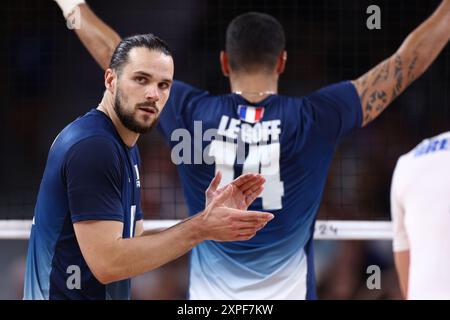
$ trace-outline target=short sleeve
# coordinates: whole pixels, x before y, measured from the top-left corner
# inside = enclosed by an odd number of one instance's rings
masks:
[[[333,144],[339,142],[340,139],[356,127],[360,127],[362,122],[362,112],[360,99],[355,87],[350,81],[344,81],[323,88],[306,97],[305,102],[306,107],[311,114],[315,123],[326,138]]]
[[[141,208],[141,204],[139,203],[138,202],[137,206],[135,219],[136,221],[143,220],[143,212]]]
[[[390,199],[391,205],[391,215],[393,230],[393,252],[409,250],[409,240],[406,232],[404,217],[405,219],[405,213],[404,208],[401,201],[399,186],[401,178],[400,171],[399,167],[401,162],[398,161],[392,178]]]
[[[124,210],[122,205],[121,196],[121,164],[120,155],[114,142],[104,137],[92,137],[84,140],[72,147],[68,152],[64,168],[64,173],[67,189],[67,193],[72,222],[76,222],[86,220],[110,220],[123,221]]]
[[[192,121],[192,110],[198,100],[210,94],[207,91],[199,89],[179,81],[174,81],[171,90],[169,98],[161,114],[158,124],[158,129],[162,134],[167,143],[171,146],[171,136],[173,131],[180,128],[184,129],[187,128]]]
[[[143,212],[141,206],[141,201],[140,203],[141,195],[139,191],[138,196],[138,200],[136,205],[136,209],[135,220],[138,221],[143,219]],[[137,158],[137,165],[139,169],[139,172],[141,172],[141,163],[140,154],[136,145],[134,149],[136,160]]]

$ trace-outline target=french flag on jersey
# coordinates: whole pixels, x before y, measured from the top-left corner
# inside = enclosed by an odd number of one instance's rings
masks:
[[[260,121],[263,117],[264,111],[264,107],[257,107],[253,106],[239,105],[238,108],[238,112],[240,119],[246,122],[251,123],[255,123]]]

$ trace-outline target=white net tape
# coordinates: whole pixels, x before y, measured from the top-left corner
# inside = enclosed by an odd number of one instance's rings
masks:
[[[315,227],[315,231],[314,238],[320,240],[388,240],[392,239],[392,227],[390,221],[351,221],[329,220],[317,220]],[[28,239],[32,223],[32,220],[0,220],[0,239]],[[166,228],[170,227],[179,222],[181,220],[147,220],[143,222],[145,230]]]

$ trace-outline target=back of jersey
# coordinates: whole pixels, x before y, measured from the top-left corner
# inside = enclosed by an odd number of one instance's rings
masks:
[[[410,250],[410,262],[408,298],[413,299],[441,298],[450,299],[450,277],[448,273],[450,269],[450,256],[447,252],[450,239],[450,131],[423,141],[411,151],[400,158],[395,169],[392,185],[391,196],[391,207],[394,230],[394,239],[393,243],[394,251]]]
[[[361,123],[361,109],[358,95],[350,82],[344,82],[327,87],[306,97],[300,98],[272,95],[256,104],[250,103],[239,95],[210,96],[207,92],[176,82],[172,89],[171,96],[161,117],[160,128],[172,147],[172,160],[179,161],[176,157],[186,139],[180,139],[183,130],[191,137],[189,153],[183,150],[183,156],[178,167],[190,214],[195,214],[204,208],[204,193],[215,173],[220,170],[223,176],[222,185],[227,184],[243,173],[253,172],[262,174],[266,178],[265,190],[249,209],[272,212],[276,217],[249,242],[204,242],[194,249],[191,256],[190,299],[298,299],[314,297],[314,280],[312,248],[312,237],[315,218],[318,210],[330,163],[337,144],[346,133]]]

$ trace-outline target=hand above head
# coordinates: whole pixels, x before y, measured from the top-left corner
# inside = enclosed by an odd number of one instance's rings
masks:
[[[70,15],[76,8],[78,6],[81,4],[83,4],[86,2],[83,0],[55,0],[55,2],[56,2],[63,12],[64,17],[67,19]]]

